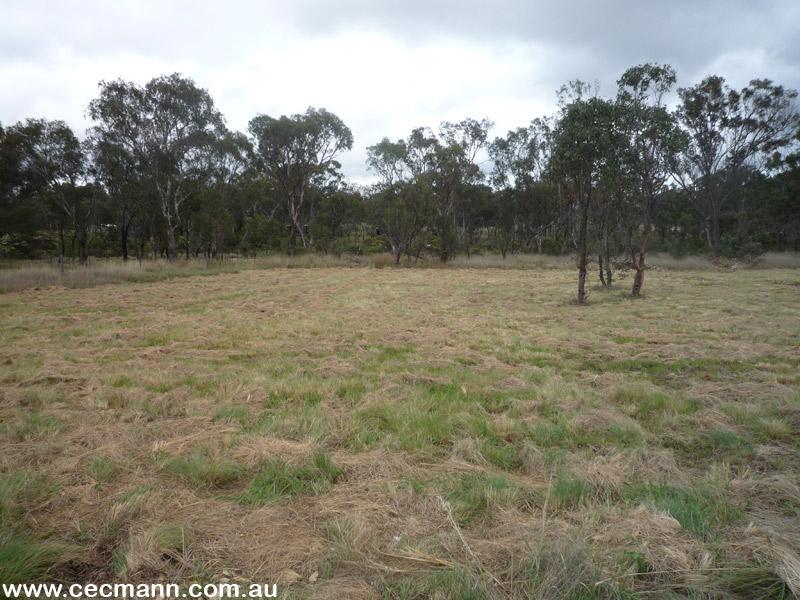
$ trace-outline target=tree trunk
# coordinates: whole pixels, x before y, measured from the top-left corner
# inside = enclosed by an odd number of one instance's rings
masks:
[[[167,256],[170,261],[174,261],[177,257],[177,246],[175,232],[174,228],[168,225],[167,230]]]
[[[63,225],[59,224],[60,250],[59,262],[60,268],[62,272],[64,271],[65,263],[66,244],[65,239]]]
[[[579,271],[578,294],[578,305],[584,305],[586,298],[585,287],[587,271],[587,241],[588,219],[590,196],[588,193],[583,199],[583,203],[578,241],[579,262],[578,267]]]
[[[644,252],[640,251],[636,261],[635,253],[633,257],[636,270],[633,283],[631,294],[632,297],[639,297],[641,289],[643,285],[644,278],[645,258]]]
[[[644,281],[645,259],[652,228],[650,218],[650,208],[652,205],[652,198],[647,198],[644,211],[644,224],[640,244],[638,260],[634,257],[634,263],[636,271],[631,292],[631,297],[639,297]]]
[[[121,231],[121,248],[123,261],[127,262],[129,257],[128,248],[129,226],[124,224],[123,225]]]
[[[79,261],[80,266],[85,266],[88,260],[87,235],[86,230],[82,230],[78,232]]]
[[[603,287],[607,287],[608,285],[605,279],[604,273],[603,262],[603,257],[602,253],[598,253],[599,276],[600,280]]]
[[[584,305],[586,297],[585,286],[587,271],[587,256],[586,252],[581,252],[579,258],[579,273],[578,296],[578,305]]]

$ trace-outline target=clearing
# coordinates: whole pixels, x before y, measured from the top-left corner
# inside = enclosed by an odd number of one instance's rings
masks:
[[[575,270],[281,268],[79,289],[51,288],[0,294],[0,580],[127,581],[277,581],[284,597],[399,598],[635,598],[641,593],[789,598],[800,577],[800,271],[787,269],[664,271],[648,273],[643,299],[626,299],[629,280],[609,293],[593,287],[586,308],[574,305]]]

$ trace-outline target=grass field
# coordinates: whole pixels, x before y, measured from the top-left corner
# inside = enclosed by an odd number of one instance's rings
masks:
[[[650,272],[641,300],[627,299],[628,280],[612,292],[591,288],[587,307],[573,304],[576,273],[570,269],[270,269],[73,289],[57,287],[0,294],[0,580],[129,581],[277,581],[286,598],[594,598],[691,597],[791,598],[800,580],[800,270],[773,268],[721,272],[710,269]]]

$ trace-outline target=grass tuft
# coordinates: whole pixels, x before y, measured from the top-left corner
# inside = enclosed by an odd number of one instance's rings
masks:
[[[264,464],[244,492],[238,497],[238,501],[242,504],[262,505],[285,498],[289,498],[305,494],[318,494],[323,493],[339,480],[343,474],[344,470],[335,464],[327,453],[320,451],[315,453],[310,462],[300,466],[293,466],[279,460],[272,460]]]
[[[229,485],[239,480],[244,475],[244,468],[240,465],[228,460],[213,456],[205,449],[199,449],[186,456],[177,457],[169,460],[165,466],[167,470],[195,486],[203,488],[221,488]]]

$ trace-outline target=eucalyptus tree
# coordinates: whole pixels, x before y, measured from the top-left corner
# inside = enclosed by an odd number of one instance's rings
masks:
[[[555,216],[551,190],[543,182],[543,174],[549,160],[551,131],[551,124],[545,119],[535,119],[529,126],[509,131],[506,136],[496,138],[488,148],[488,153],[493,165],[491,180],[495,188],[504,192],[497,195],[497,226],[501,228],[501,254],[505,255],[508,248],[503,248],[521,237],[533,241],[541,253],[541,244],[547,229],[551,227]]]
[[[120,249],[123,260],[127,261],[129,257],[129,241],[131,230],[137,220],[142,224],[148,208],[144,191],[144,174],[135,156],[123,145],[117,144],[97,130],[90,132],[89,143],[92,155],[92,173],[97,182],[104,186],[109,202],[109,207],[119,229],[119,236]]]
[[[759,166],[774,153],[789,144],[798,122],[798,114],[795,102],[797,91],[789,90],[766,79],[755,79],[740,91],[732,90],[721,76],[708,76],[697,85],[677,90],[682,101],[677,110],[677,119],[689,139],[675,173],[676,179],[693,200],[704,221],[708,247],[715,253],[720,252],[721,222],[731,189],[748,166]]]
[[[10,235],[35,228],[35,222],[34,215],[40,212],[28,203],[21,201],[25,185],[25,179],[21,168],[22,156],[22,148],[10,129],[5,129],[0,123],[0,235],[6,234]]]
[[[653,214],[656,201],[666,188],[668,181],[675,170],[679,154],[685,145],[685,137],[678,127],[675,118],[666,108],[665,98],[676,81],[676,74],[672,66],[647,63],[627,69],[618,82],[617,109],[619,122],[626,140],[621,164],[612,164],[621,171],[612,175],[618,183],[617,189],[610,192],[618,200],[616,205],[624,207],[625,188],[628,181],[632,184],[634,197],[638,206],[638,219],[634,220],[630,231],[638,234],[638,247],[630,246],[630,252],[635,271],[631,293],[636,298],[643,287],[646,255],[652,232]]]
[[[403,140],[392,142],[387,138],[376,144],[367,148],[367,163],[369,168],[378,175],[379,180],[373,190],[371,206],[373,220],[377,226],[378,233],[387,240],[396,265],[404,254],[410,254],[420,241],[423,233],[430,220],[432,205],[432,193],[426,165],[427,159],[424,154],[426,138],[421,130],[417,130],[410,136],[410,144]]]
[[[619,151],[622,141],[617,121],[616,108],[612,102],[596,97],[580,98],[564,105],[553,132],[553,149],[549,167],[551,176],[563,182],[577,214],[577,236],[576,243],[578,255],[578,304],[584,304],[586,299],[585,287],[588,258],[588,235],[590,208],[596,200],[596,188],[608,164],[608,156]]]
[[[431,186],[434,193],[435,209],[432,221],[432,228],[438,239],[438,249],[440,260],[445,263],[454,255],[457,247],[459,230],[456,221],[456,208],[467,187],[481,182],[485,176],[476,162],[479,152],[487,147],[488,133],[494,124],[487,119],[477,120],[468,118],[458,122],[444,122],[440,125],[439,138],[422,138],[417,141],[421,144],[420,151],[427,151],[427,159],[430,171]]]
[[[59,216],[60,258],[63,264],[66,247],[64,232],[65,225],[72,227],[78,242],[80,264],[85,264],[88,259],[88,231],[94,210],[95,195],[94,190],[87,186],[86,177],[88,173],[86,150],[69,126],[62,121],[52,121],[44,119],[28,119],[11,127],[5,134],[15,145],[19,162],[18,167],[28,186],[28,192],[31,197],[38,195],[51,202]]]
[[[254,142],[257,168],[270,180],[285,204],[290,222],[290,250],[294,252],[298,235],[304,248],[308,248],[311,241],[307,231],[310,213],[307,209],[307,194],[311,185],[321,186],[332,177],[337,177],[341,165],[336,159],[344,151],[352,149],[353,139],[352,132],[338,116],[324,109],[309,108],[305,113],[275,118],[265,115],[257,115],[249,122],[249,130]]]
[[[89,115],[96,123],[91,132],[92,138],[119,149],[120,155],[127,155],[136,166],[137,171],[147,182],[158,203],[165,227],[168,258],[177,258],[177,234],[182,225],[184,204],[197,189],[199,183],[207,181],[209,164],[208,157],[219,136],[224,130],[224,121],[207,90],[200,88],[190,79],[175,73],[151,79],[144,87],[121,80],[100,83],[100,95],[89,104]]]
[[[207,258],[218,258],[224,250],[227,241],[233,238],[237,205],[236,200],[252,169],[253,149],[249,138],[243,133],[222,130],[207,154],[208,168],[208,179],[199,187],[191,215],[196,247],[202,250]]]

